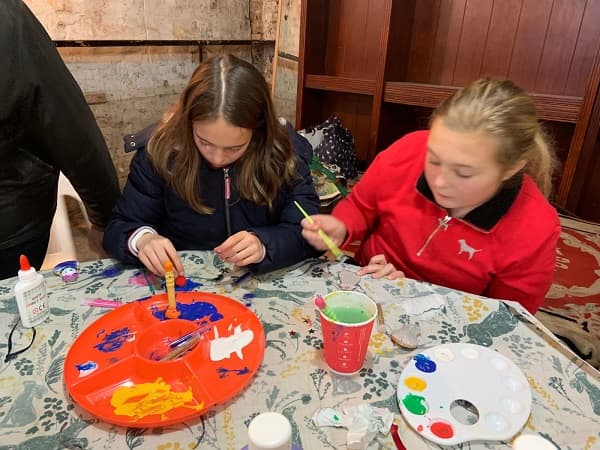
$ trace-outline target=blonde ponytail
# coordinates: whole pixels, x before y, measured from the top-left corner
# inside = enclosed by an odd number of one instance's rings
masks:
[[[555,159],[551,144],[541,127],[533,101],[525,91],[509,80],[497,79],[480,79],[461,89],[441,103],[432,115],[432,121],[438,118],[442,120],[447,127],[459,132],[483,132],[496,138],[499,145],[497,159],[502,166],[509,169],[525,159],[526,163],[523,170],[534,180],[543,194],[548,198],[552,188],[552,175],[555,168]]]

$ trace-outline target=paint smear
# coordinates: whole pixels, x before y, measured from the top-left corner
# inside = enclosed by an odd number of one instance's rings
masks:
[[[407,387],[409,389],[416,391],[424,391],[427,386],[427,385],[426,381],[418,377],[409,377],[405,379],[404,383]]]
[[[228,375],[233,374],[240,376],[240,375],[244,375],[250,373],[250,369],[246,366],[240,369],[228,369],[224,367],[218,367],[217,370],[218,375],[219,373],[219,378],[226,378]]]
[[[75,365],[76,368],[79,372],[79,377],[83,377],[88,375],[93,372],[98,368],[97,364],[93,361],[87,361],[84,363]]]
[[[237,325],[232,335],[225,337],[219,337],[217,327],[214,327],[214,332],[215,338],[210,343],[210,357],[212,361],[219,361],[228,358],[230,358],[232,353],[236,353],[237,357],[243,360],[242,349],[253,340],[253,330],[241,330],[241,325]]]
[[[182,319],[192,321],[197,321],[207,316],[212,323],[223,318],[223,316],[212,303],[199,301],[195,301],[191,304],[185,303],[177,303],[177,309],[180,313],[179,319]],[[161,308],[153,308],[152,314],[160,320],[165,320],[165,310]]]
[[[424,415],[427,411],[427,407],[425,403],[425,398],[421,396],[409,394],[403,398],[402,402],[408,411],[416,415]]]
[[[94,346],[94,347],[103,352],[112,352],[117,350],[121,348],[123,344],[127,341],[131,334],[131,333],[128,327],[125,328],[114,330],[107,334],[102,330],[98,333],[98,337],[104,335],[103,340]]]
[[[148,383],[136,384],[132,386],[124,386],[120,387],[114,391],[110,402],[114,409],[115,415],[127,416],[137,420],[150,415],[160,414],[162,419],[166,418],[165,413],[171,410],[179,407],[183,407],[195,410],[202,410],[204,406],[204,402],[196,402],[193,397],[191,388],[182,392],[173,392],[170,385],[166,383],[159,377],[154,383]]]
[[[203,286],[203,283],[199,282],[195,282],[188,278],[186,278],[185,282],[186,283],[180,286],[176,284],[175,286],[175,290],[178,291],[184,291],[182,292],[191,291],[198,287]],[[164,279],[161,283],[161,286],[164,290],[166,286]]]
[[[430,373],[435,372],[437,367],[435,362],[433,361],[427,356],[423,354],[418,354],[413,358],[415,361],[415,365],[417,369],[421,371],[426,373]]]
[[[438,437],[444,439],[448,439],[454,437],[454,430],[451,424],[449,422],[438,420],[430,424],[430,429],[433,434]]]

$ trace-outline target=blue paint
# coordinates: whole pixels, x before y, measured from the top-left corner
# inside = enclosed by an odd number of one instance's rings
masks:
[[[87,371],[92,370],[97,368],[97,364],[95,362],[91,361],[87,361],[87,362],[80,364],[76,364],[76,366],[77,370],[82,371]]]
[[[95,276],[99,277],[106,278],[112,277],[120,275],[123,271],[121,267],[117,265],[113,265],[115,266],[110,266],[101,272],[94,275]]]
[[[427,373],[431,373],[436,371],[437,367],[435,362],[430,359],[430,358],[423,354],[418,354],[413,358],[415,361],[415,365],[417,369],[423,372]]]
[[[120,349],[122,345],[126,342],[131,333],[128,327],[126,327],[121,329],[115,330],[105,335],[103,341],[93,346],[103,352],[111,352]],[[103,330],[97,334],[98,338],[105,331]]]
[[[200,301],[196,302],[190,304],[177,302],[177,309],[181,315],[177,318],[192,321],[199,321],[201,318],[208,317],[211,322],[214,322],[223,318],[223,316],[212,303],[204,302]],[[161,321],[165,319],[165,309],[159,309],[156,307],[152,307],[152,314]],[[202,324],[208,323],[205,320]]]
[[[230,374],[232,373],[239,376],[242,375],[248,374],[250,372],[249,368],[246,366],[241,369],[228,369],[224,367],[219,367],[216,369],[218,374],[221,379],[225,378]]]
[[[186,277],[186,281],[185,285],[179,287],[176,283],[175,286],[175,291],[181,291],[185,292],[187,291],[191,291],[200,286],[203,286],[203,283],[199,282],[195,282],[191,280],[192,279]],[[165,281],[163,280],[161,283],[161,288],[166,289]]]
[[[255,298],[255,294],[253,293],[247,293],[245,294],[244,294],[242,298],[245,300],[246,300],[250,299]]]

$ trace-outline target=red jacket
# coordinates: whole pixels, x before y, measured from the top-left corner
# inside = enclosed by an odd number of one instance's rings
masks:
[[[362,241],[355,258],[363,267],[375,255],[382,254],[408,277],[488,297],[518,301],[533,314],[541,304],[552,282],[556,247],[560,229],[557,213],[547,201],[529,176],[514,176],[510,187],[506,186],[494,197],[461,219],[448,217],[445,209],[436,204],[423,174],[428,132],[422,131],[408,134],[379,154],[349,196],[334,209],[333,215],[345,223],[348,230],[347,243],[356,240]]]

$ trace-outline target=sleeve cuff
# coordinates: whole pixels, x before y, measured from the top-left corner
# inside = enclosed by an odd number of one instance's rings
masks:
[[[146,234],[158,234],[156,230],[149,226],[142,226],[136,230],[132,233],[128,240],[128,249],[134,256],[138,257],[139,251],[137,247],[137,243],[142,236]]]

